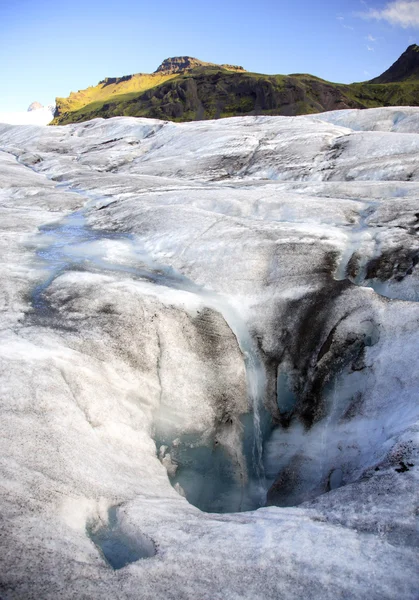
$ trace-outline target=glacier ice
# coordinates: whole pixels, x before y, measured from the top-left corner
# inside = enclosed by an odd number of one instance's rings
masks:
[[[140,598],[330,598],[417,599],[418,580],[418,351],[419,109],[385,108],[292,118],[250,117],[181,124],[122,117],[60,127],[0,125],[0,194],[1,228],[0,351],[2,406],[0,467],[3,526],[0,589],[5,598],[39,597]]]

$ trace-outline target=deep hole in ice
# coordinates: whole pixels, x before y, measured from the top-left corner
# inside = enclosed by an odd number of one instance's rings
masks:
[[[92,541],[97,547],[109,565],[115,570],[120,569],[133,562],[143,559],[153,557],[156,553],[156,549],[153,541],[145,535],[137,532],[133,535],[128,534],[122,530],[118,521],[117,507],[110,507],[108,514],[108,523],[104,524],[100,521],[88,523],[86,530],[88,535]]]
[[[243,425],[243,452],[246,463],[247,476],[245,480],[238,475],[236,465],[224,448],[213,439],[203,441],[198,435],[184,434],[175,439],[165,436],[155,438],[157,452],[163,464],[169,465],[168,472],[171,483],[189,502],[203,511],[213,513],[220,513],[239,512],[257,509],[265,504],[267,491],[264,476],[258,470],[254,455],[254,431],[253,414],[243,415],[241,420]],[[270,429],[270,419],[263,412],[261,427],[264,436]],[[175,466],[173,470],[169,469],[171,465]]]
[[[330,474],[329,479],[329,484],[330,490],[333,490],[338,488],[341,487],[342,483],[343,474],[341,469],[339,468],[338,468],[333,470]]]
[[[32,292],[32,304],[38,317],[50,317],[53,313],[46,294],[47,289],[54,279],[68,270],[95,270],[124,272],[136,278],[142,278],[157,284],[194,293],[202,297],[211,308],[221,313],[236,337],[242,352],[246,368],[248,390],[252,413],[242,416],[244,434],[243,443],[247,474],[245,484],[237,475],[235,468],[225,450],[214,439],[205,445],[188,435],[182,436],[179,444],[173,444],[173,439],[156,439],[157,449],[165,445],[171,447],[171,454],[178,467],[176,475],[171,478],[173,485],[178,489],[182,488],[188,500],[202,510],[210,512],[234,512],[254,509],[264,505],[266,495],[262,459],[263,438],[270,426],[270,420],[263,406],[262,396],[264,392],[264,370],[258,355],[254,350],[254,342],[245,325],[227,302],[215,293],[204,289],[168,266],[157,264],[139,248],[131,235],[94,230],[88,227],[83,211],[79,211],[67,217],[63,221],[40,228],[40,249],[36,252],[47,272],[47,277]],[[109,241],[122,243],[125,249],[134,260],[121,263],[111,261],[106,256],[106,245]],[[99,529],[98,540],[104,540],[104,548],[114,547],[119,541],[119,537],[109,537],[105,529]]]
[[[201,295],[210,306],[222,314],[238,340],[245,361],[249,399],[253,411],[241,417],[243,428],[242,448],[247,470],[246,481],[237,474],[237,465],[215,438],[203,440],[190,434],[173,437],[156,434],[155,440],[158,454],[166,465],[171,483],[192,504],[204,511],[221,513],[253,510],[265,505],[268,491],[280,475],[291,468],[294,458],[291,454],[266,453],[266,447],[275,435],[270,416],[264,407],[264,370],[249,331],[233,310],[221,297],[198,286],[170,267],[154,264],[151,258],[140,253],[132,236],[113,232],[94,231],[87,226],[83,213],[78,212],[57,223],[43,228],[40,236],[47,236],[37,253],[47,271],[47,277],[33,291],[32,302],[36,313],[41,316],[51,311],[44,293],[54,279],[66,270],[89,269],[108,271],[122,271],[134,277],[144,278],[156,284],[189,291]],[[116,514],[110,512],[109,525],[89,524],[88,534],[112,567],[118,569],[130,562],[155,554],[154,544],[147,538],[134,540],[121,531],[115,520]],[[322,482],[313,480],[316,463],[312,464],[311,471],[300,471],[302,490],[317,489],[317,495],[335,489],[349,482],[339,465],[329,461],[321,458]],[[280,370],[277,375],[277,403],[280,415],[286,420],[294,413],[297,400],[291,388],[287,373]],[[133,262],[116,263],[107,259],[102,243],[122,242],[137,259]],[[345,381],[337,384],[342,403],[350,403],[362,383],[357,380],[363,376],[355,374]],[[329,415],[324,421],[324,426],[320,437],[334,443],[335,416]],[[280,432],[296,449],[306,434],[291,428],[291,435],[286,431]],[[303,493],[299,496],[292,490],[278,502],[288,506],[307,500]],[[377,331],[367,332],[363,343],[367,346],[376,343]],[[313,444],[314,452],[320,444],[322,453],[327,444],[318,438]],[[325,402],[327,393],[333,397],[337,394],[325,389]]]

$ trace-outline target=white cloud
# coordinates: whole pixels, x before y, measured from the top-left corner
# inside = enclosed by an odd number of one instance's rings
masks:
[[[376,42],[377,40],[378,39],[374,37],[370,34],[365,38],[369,41],[372,42]]]
[[[368,19],[384,20],[393,25],[400,26],[404,28],[413,27],[419,28],[419,0],[393,0],[386,5],[383,9],[370,9],[368,12],[360,13],[359,16]]]
[[[354,28],[351,26],[344,23],[345,19],[345,17],[341,16],[337,16],[336,18],[340,23],[340,25],[344,28],[349,30],[353,30]]]
[[[367,50],[373,52],[376,50],[372,47],[368,46],[367,46]]]

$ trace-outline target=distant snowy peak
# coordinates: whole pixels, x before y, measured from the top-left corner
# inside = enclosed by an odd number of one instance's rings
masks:
[[[44,109],[44,106],[38,102],[36,100],[29,105],[28,109],[28,112]]]
[[[54,114],[55,110],[55,104],[48,104],[47,106],[43,106],[42,104],[37,101],[33,101],[29,106],[27,110],[27,112],[37,111],[41,110],[48,111]]]

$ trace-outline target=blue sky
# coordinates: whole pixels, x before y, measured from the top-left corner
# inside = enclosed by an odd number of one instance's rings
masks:
[[[345,82],[360,81],[378,75],[392,64],[409,44],[419,42],[419,0],[292,0],[215,0],[211,2],[154,0],[72,0],[66,4],[56,0],[0,0],[0,110],[25,110],[34,99],[46,104],[54,101],[55,96],[67,96],[70,92],[95,84],[104,77],[154,71],[165,57],[181,55],[190,55],[210,62],[239,64],[252,71],[267,73],[307,72],[332,81]]]

